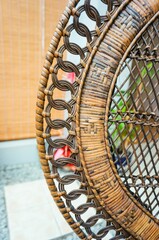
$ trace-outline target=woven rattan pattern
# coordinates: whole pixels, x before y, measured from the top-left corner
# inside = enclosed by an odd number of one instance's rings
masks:
[[[81,239],[92,239],[90,238],[101,239],[109,233],[109,231],[113,232],[115,236],[111,239],[132,239],[126,231],[122,230],[121,226],[114,221],[106,211],[102,208],[94,197],[83,172],[78,154],[78,146],[75,137],[75,123],[76,97],[78,93],[78,87],[83,70],[95,43],[102,31],[102,30],[120,5],[120,1],[102,1],[105,12],[103,16],[101,16],[93,5],[93,1],[86,0],[82,5],[77,5],[79,1],[70,1],[58,25],[55,33],[51,42],[42,73],[39,89],[37,107],[37,138],[41,161],[42,167],[50,190],[60,210],[69,224]],[[66,145],[71,147],[72,154],[70,158],[62,158],[54,161],[53,156],[53,151]],[[64,72],[75,72],[76,76],[76,80],[74,84],[70,84],[68,81],[62,80],[59,81],[58,74],[61,70]],[[54,99],[54,92],[56,88],[62,91],[67,91],[71,92],[71,99],[69,102],[59,99]],[[53,140],[51,136],[51,129],[62,129],[65,128],[69,132],[67,137]],[[79,36],[86,39],[86,44],[82,49],[77,43],[73,43],[68,39],[71,39],[71,33],[75,30]],[[62,111],[66,110],[69,116],[65,119],[53,119],[51,112],[52,108]],[[86,24],[87,23],[80,22],[80,17],[83,12],[93,21],[95,22],[95,29],[90,31]],[[59,168],[69,163],[76,165],[76,171],[62,176]],[[67,52],[79,56],[80,59],[78,64],[65,60],[63,56]],[[73,202],[75,199],[79,199],[82,197],[84,198],[79,206],[75,206]],[[85,218],[82,216],[91,209],[93,210],[89,214],[89,218]],[[47,125],[45,130],[43,130],[43,117],[45,120]],[[44,139],[46,139],[48,146],[48,151],[45,150]],[[57,49],[58,43],[62,39],[62,45]],[[53,169],[49,164],[50,161],[52,163]],[[67,24],[69,18],[71,23]],[[67,188],[68,184],[70,186],[68,191]],[[74,185],[75,181],[78,185]],[[72,186],[72,191],[69,190]],[[97,224],[101,222],[102,220],[102,224]]]
[[[70,3],[66,9],[58,26],[51,42],[44,66],[40,83],[37,106],[37,139],[38,141],[42,167],[51,192],[57,204],[67,221],[78,235],[81,238],[91,239],[92,237],[96,239],[102,239],[110,230],[114,229],[116,237],[111,239],[132,239],[127,233],[122,230],[121,226],[117,224],[101,206],[95,198],[88,184],[82,169],[78,154],[78,146],[75,137],[75,127],[76,101],[78,93],[78,85],[79,85],[83,70],[96,42],[102,31],[114,14],[120,5],[120,1],[103,1],[103,7],[108,8],[108,12],[101,17],[93,5],[93,1],[85,1],[82,6],[75,5],[79,2],[77,1],[70,1]],[[61,158],[56,161],[52,160],[52,155],[55,149],[65,146],[66,145],[71,147],[73,153],[70,158]],[[61,69],[64,72],[76,72],[76,81],[73,85],[64,80],[59,80],[58,73]],[[86,46],[82,48],[76,43],[69,41],[71,33],[74,29],[82,37],[86,37]],[[52,140],[51,135],[51,129],[62,129],[64,128],[68,129],[68,137],[64,139],[60,139]],[[71,99],[68,103],[65,100],[53,99],[54,93],[56,88],[62,91],[71,91]],[[56,119],[52,119],[51,110],[53,108],[63,111],[66,109],[69,114],[67,119],[63,120]],[[90,19],[95,22],[95,30],[91,31],[88,28],[86,23],[80,23],[80,16],[84,11]],[[61,167],[68,163],[73,163],[76,167],[77,170],[68,175],[62,176],[60,170]],[[74,55],[78,55],[80,59],[78,65],[63,59],[64,52],[69,52]],[[84,195],[86,200],[79,206],[75,206],[73,202],[75,199],[79,199]],[[91,213],[88,219],[83,219],[83,215],[91,208],[94,209],[94,214]],[[48,141],[49,147],[46,156],[46,152],[44,144],[44,137]],[[100,219],[104,219],[103,224],[97,229],[93,229],[97,224]],[[45,132],[43,129],[43,117],[46,121],[47,125]],[[60,39],[63,39],[64,44],[57,50]],[[73,24],[66,25],[70,17],[71,16]],[[72,185],[72,191],[67,191],[67,185]],[[48,161],[49,159],[53,165],[52,171]],[[73,185],[74,182],[78,182],[78,188]],[[48,82],[49,76],[51,76],[50,80],[51,84]],[[85,230],[80,229],[82,225]],[[45,110],[44,107],[44,103],[46,103]]]
[[[118,17],[115,22],[110,28],[106,27],[104,32],[100,37],[96,47],[96,51],[92,54],[93,62],[89,61],[85,69],[80,87],[77,115],[77,126],[78,140],[80,148],[81,160],[84,166],[87,178],[94,192],[99,199],[100,203],[116,217],[120,223],[126,227],[136,238],[143,239],[158,239],[159,235],[158,222],[155,218],[142,208],[140,204],[129,194],[123,186],[116,172],[116,169],[112,160],[112,153],[109,155],[110,149],[108,140],[108,136],[104,137],[104,125],[107,126],[108,111],[106,114],[106,121],[103,121],[103,115],[105,111],[107,101],[111,103],[111,95],[108,94],[111,87],[111,94],[115,86],[110,84],[114,76],[117,77],[116,68],[122,66],[119,63],[125,51],[127,52],[129,48],[128,47],[138,31],[147,23],[159,8],[159,1],[152,2],[142,1],[132,1],[127,8]],[[129,16],[127,22],[124,22],[127,16]],[[106,139],[106,145],[104,142]],[[107,150],[105,152],[105,146]],[[122,191],[124,190],[126,194]]]
[[[133,152],[133,156],[131,158],[131,162],[129,162],[128,155],[126,160],[128,164],[127,163],[125,168],[120,162],[117,167],[118,172],[124,183],[139,202],[157,218],[159,218],[159,213],[158,209],[159,203],[159,149],[158,141],[159,137],[159,90],[158,85],[159,65],[158,61],[159,57],[158,40],[159,42],[159,21],[158,16],[148,27],[142,35],[129,54],[127,60],[124,62],[113,92],[111,107],[109,114],[109,130],[110,142],[113,144],[112,155],[118,155],[117,149],[115,145],[122,142],[122,149],[126,152]],[[113,135],[112,130],[112,126],[116,125],[117,132],[115,132],[116,142],[110,137]],[[124,78],[122,74],[127,67],[129,74]],[[126,91],[124,90],[126,85],[127,83],[129,86]],[[122,78],[122,82],[120,82],[120,75]],[[120,130],[121,123],[123,124]],[[113,131],[116,131],[114,127]]]

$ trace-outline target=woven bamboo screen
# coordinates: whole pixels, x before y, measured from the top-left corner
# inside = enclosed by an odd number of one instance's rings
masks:
[[[49,44],[50,38],[63,9],[66,4],[67,0],[60,1],[42,0],[0,0],[0,77],[1,84],[0,93],[0,140],[6,140],[30,138],[35,137],[35,125],[34,121],[35,115],[35,108],[37,83],[40,77],[41,68],[45,54]],[[55,116],[59,118],[61,113],[58,112],[58,116],[55,111]],[[59,132],[55,130],[54,134],[59,134]],[[58,98],[61,93],[57,92]]]

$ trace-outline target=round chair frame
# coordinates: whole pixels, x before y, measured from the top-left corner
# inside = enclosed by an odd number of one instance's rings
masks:
[[[159,36],[156,28],[159,17],[159,0],[100,0],[107,10],[105,15],[101,16],[94,5],[93,1],[87,0],[80,6],[80,0],[70,0],[58,24],[52,39],[45,59],[38,91],[36,114],[36,134],[41,165],[51,194],[64,217],[75,233],[82,239],[103,239],[113,231],[114,236],[111,240],[124,239],[134,239],[155,240],[159,239],[159,222],[156,211],[159,200],[157,192],[159,181],[157,165],[159,161],[159,148],[157,144],[159,133],[159,117],[158,113],[159,97],[155,90],[156,80],[150,81],[151,89],[146,91],[149,87],[148,83],[143,83],[147,78],[159,79],[159,71],[156,67],[158,63],[158,50],[154,42]],[[114,133],[120,126],[126,128],[127,137],[122,135],[124,131],[118,130],[117,137],[126,154],[128,149],[132,148],[135,155],[136,167],[140,174],[134,175],[135,171],[132,163],[128,163],[129,159],[126,155],[128,170],[125,171],[121,162],[118,167],[113,157],[118,154],[117,150],[112,150],[116,140],[111,140]],[[141,91],[134,90],[134,86],[139,89],[137,85],[132,84],[131,107],[129,111],[123,107],[118,108],[119,102],[128,105],[125,99],[125,95],[117,85],[118,76],[127,67],[134,82],[141,80],[139,84]],[[144,159],[144,168],[142,172],[140,157],[136,151],[140,150],[142,157],[145,158],[144,151],[140,143],[144,137],[151,156],[149,162]],[[71,92],[71,99],[67,102],[61,99],[54,99],[55,89]],[[70,147],[71,155],[67,157],[62,157],[55,160],[54,155],[56,150],[66,146]],[[71,34],[75,30],[81,38],[86,38],[85,46],[81,47],[76,43],[71,42]],[[51,129],[63,129],[67,129],[68,137],[53,139]],[[60,73],[75,72],[75,80],[73,84],[65,80],[59,80]],[[52,108],[61,111],[67,110],[68,115],[67,119],[55,119],[52,115]],[[95,24],[94,30],[90,30],[86,23],[78,22],[84,12]],[[64,59],[67,52],[80,57],[77,64]],[[75,165],[75,170],[69,173],[61,174],[61,168],[69,164]],[[148,188],[145,184],[146,180],[151,182],[147,185],[152,187],[153,203],[150,199]],[[147,201],[143,200],[143,196],[140,192],[139,187],[144,189]],[[155,155],[152,154],[151,142],[156,147]],[[85,218],[82,216],[91,209],[90,217]],[[77,198],[81,203],[77,205],[73,203]],[[137,62],[148,64],[143,68]],[[138,107],[141,100],[144,110]],[[122,99],[116,101],[115,93]],[[146,101],[150,104],[149,108],[144,105]],[[136,141],[138,142],[139,150],[135,148]],[[154,170],[149,170],[152,161]],[[146,100],[142,101],[141,97],[146,95]],[[125,144],[125,138],[129,139],[129,143]],[[147,77],[143,76],[146,67]],[[135,132],[135,141],[131,136]],[[140,74],[135,79],[136,71]],[[150,99],[153,92],[154,100]],[[142,89],[143,84],[148,86]],[[132,193],[131,188],[136,189]],[[133,101],[134,96],[138,99]],[[137,181],[141,182],[137,186]],[[152,202],[154,207],[150,207]],[[75,181],[79,184],[74,185]],[[148,42],[153,44],[149,46]],[[110,109],[114,107],[115,111]]]

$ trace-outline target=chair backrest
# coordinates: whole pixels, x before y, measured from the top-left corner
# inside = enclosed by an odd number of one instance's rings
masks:
[[[82,0],[70,0],[58,24],[49,46],[41,76],[38,93],[36,117],[37,141],[42,168],[51,193],[62,214],[75,232],[82,239],[144,239],[155,240],[159,239],[159,132],[159,0],[102,0],[98,1]],[[68,99],[54,99],[56,89],[65,92]],[[64,119],[57,119],[53,113],[53,109],[64,111]],[[63,130],[63,137],[52,137],[52,129]],[[68,173],[64,168],[69,168]]]

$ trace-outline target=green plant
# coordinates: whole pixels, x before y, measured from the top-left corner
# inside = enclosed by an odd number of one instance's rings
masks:
[[[146,84],[142,82],[148,77],[154,78],[156,71],[152,61],[150,61],[145,64],[140,65],[140,72],[136,80],[132,82],[130,78],[129,79],[130,85],[128,89],[124,90],[120,89],[116,95],[116,99],[112,103],[110,114],[111,123],[109,132],[112,152],[114,160],[117,166],[121,164],[125,167],[127,160],[131,161],[132,153],[128,150],[128,146],[130,142],[136,142],[136,137],[138,133],[140,126],[138,125],[134,125],[131,121],[132,116],[137,116],[138,100],[135,101],[136,106],[134,106],[134,99],[141,99],[142,94],[145,90],[145,86]],[[127,158],[125,155],[125,150],[126,152]],[[159,71],[156,72],[159,73]]]
[[[131,140],[135,139],[136,131],[137,130],[133,129],[133,125],[130,123],[129,122],[130,118],[130,114],[134,112],[129,110],[129,106],[128,102],[127,105],[125,99],[120,98],[117,102],[117,103],[111,110],[112,121],[111,128],[111,137],[113,141],[115,146],[117,149],[121,149],[121,145],[127,145],[131,137]],[[122,90],[123,95],[126,97],[127,95],[124,90],[123,92]],[[120,97],[120,93],[115,96]]]
[[[151,78],[153,77],[155,73],[155,69],[152,61],[149,61],[145,64],[143,64],[143,62],[139,64],[140,72],[138,78],[134,81],[133,82],[129,91],[129,94],[134,93],[136,90],[137,94],[138,94],[144,90],[144,82],[143,84],[144,79],[148,76]],[[159,74],[159,71],[158,72]]]
[[[129,123],[131,116],[135,111],[132,102],[132,97],[138,97],[134,95],[140,94],[144,89],[143,79],[145,79],[147,75],[148,76],[152,78],[153,77],[155,73],[155,69],[152,61],[149,61],[145,64],[141,63],[140,69],[141,69],[140,73],[138,77],[131,85],[127,91],[121,89],[116,95],[117,100],[113,105],[111,109],[112,122],[111,123],[111,129],[110,134],[115,146],[117,149],[121,149],[122,145],[127,146],[129,142],[134,140],[139,127],[137,126],[134,127],[133,124]]]

